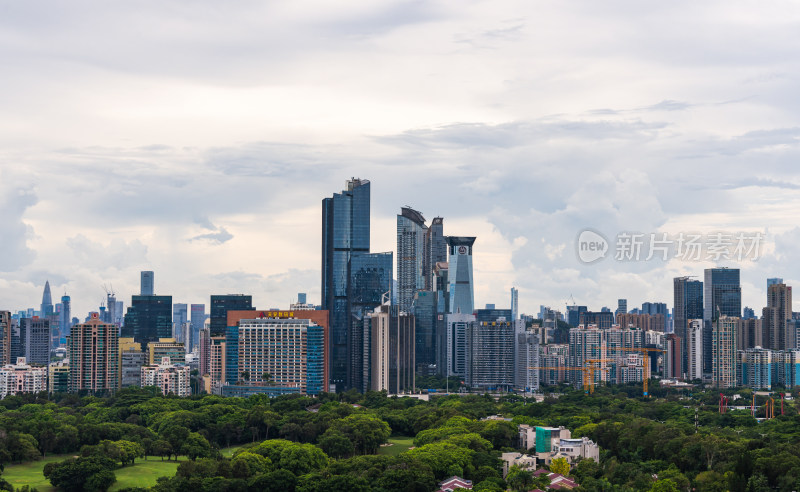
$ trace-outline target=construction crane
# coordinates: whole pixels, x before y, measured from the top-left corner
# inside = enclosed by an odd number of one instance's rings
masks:
[[[650,362],[649,352],[666,352],[662,349],[645,347],[637,348],[619,348],[616,347],[612,348],[607,348],[607,350],[616,351],[635,352],[639,352],[643,353],[644,372],[643,377],[643,396],[649,398],[648,385],[650,370],[649,360]]]
[[[599,368],[589,364],[583,367],[563,366],[530,366],[526,369],[535,370],[547,370],[570,371],[581,371],[584,392],[587,394],[593,393],[594,389],[594,372],[600,370],[607,370],[607,368]],[[593,360],[587,360],[587,363],[601,362],[598,358]]]
[[[724,414],[727,410],[729,405],[729,399],[722,393],[720,393],[719,412],[720,414]]]

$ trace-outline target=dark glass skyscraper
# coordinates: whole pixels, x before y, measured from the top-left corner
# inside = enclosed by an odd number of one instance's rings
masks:
[[[252,296],[241,294],[230,294],[226,295],[210,295],[210,332],[212,337],[219,336],[224,336],[228,327],[227,322],[227,317],[228,311],[256,310],[252,305]]]
[[[150,296],[154,295],[154,271],[141,271],[140,292],[140,296]]]
[[[741,317],[742,308],[741,299],[740,269],[727,268],[713,268],[704,270],[704,309],[703,313],[704,325],[703,337],[704,371],[710,373],[712,369],[712,322],[720,316]]]
[[[147,343],[156,341],[160,338],[170,338],[172,334],[172,296],[141,296],[134,295],[130,306],[127,311],[121,336],[132,338],[144,347]]]
[[[41,317],[46,318],[52,316],[54,313],[54,307],[52,301],[51,291],[49,282],[47,280],[44,288],[41,306]]]
[[[426,277],[430,276],[430,259],[427,245],[428,229],[421,213],[408,207],[401,207],[401,214],[397,215],[397,271],[398,293],[398,307],[402,311],[409,313],[414,299],[414,295],[417,291],[425,289],[426,283]]]
[[[674,369],[682,376],[689,372],[688,359],[688,319],[703,319],[703,282],[696,280],[692,280],[688,277],[676,277],[673,282],[674,284],[674,307],[673,311],[674,323],[674,332],[680,339],[680,344],[682,367]]]

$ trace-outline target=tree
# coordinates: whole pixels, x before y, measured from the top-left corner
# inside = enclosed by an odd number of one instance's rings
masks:
[[[87,457],[74,458],[59,462],[49,463],[45,466],[43,471],[44,475],[50,482],[54,486],[65,492],[79,492],[87,489],[89,480],[97,473],[105,470],[109,471],[113,470],[116,466],[115,460],[98,456],[91,456]],[[93,483],[94,486],[102,486],[107,479],[100,475]],[[104,489],[94,489],[97,490],[106,490]]]
[[[667,479],[659,480],[649,489],[649,492],[680,492],[680,490],[674,481]]]
[[[114,472],[108,469],[104,469],[97,472],[89,477],[86,483],[86,490],[90,492],[106,492],[116,481],[116,476]]]
[[[192,431],[188,436],[181,447],[180,452],[188,457],[193,461],[200,457],[211,457],[212,453],[211,446],[207,439],[198,433]]]
[[[391,430],[386,422],[375,416],[363,413],[358,413],[339,420],[335,420],[330,427],[344,435],[352,441],[355,447],[356,451],[362,454],[368,454],[375,453],[380,445],[386,442],[391,433]]]
[[[533,474],[527,470],[523,469],[516,465],[514,465],[510,468],[506,477],[506,481],[513,491],[525,491],[530,490],[533,484]]]
[[[570,471],[570,466],[568,461],[564,457],[560,457],[552,460],[550,467],[550,471],[556,473],[560,474],[564,476],[568,476]]]
[[[339,459],[348,457],[354,454],[355,449],[351,440],[347,438],[344,434],[334,429],[328,429],[319,440],[319,447],[329,456]]]
[[[249,381],[250,379],[250,375],[249,371],[242,371],[241,374],[241,378],[245,381]]]

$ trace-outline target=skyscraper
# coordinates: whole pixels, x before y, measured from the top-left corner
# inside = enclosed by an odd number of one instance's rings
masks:
[[[385,390],[392,394],[413,391],[415,383],[415,321],[413,315],[399,310],[399,306],[392,306],[387,302],[377,307],[365,317],[364,359],[365,377],[362,383],[363,387],[377,392]]]
[[[518,289],[511,287],[511,321],[519,319],[518,296]]]
[[[157,341],[161,338],[170,338],[172,334],[172,296],[141,296],[133,295],[131,305],[126,312],[124,325],[121,331],[123,337],[133,338],[144,347],[149,342]]]
[[[514,387],[517,372],[515,362],[516,335],[520,330],[519,324],[524,325],[524,321],[476,321],[469,323],[466,335],[467,347],[467,366],[466,383],[472,388],[481,388],[485,390],[500,390],[509,391]]]
[[[712,321],[712,379],[715,387],[722,388],[730,388],[737,386],[736,334],[740,319],[736,317],[721,315]]]
[[[11,324],[11,313],[8,311],[0,311],[0,366],[11,364],[12,327]]]
[[[409,207],[401,207],[401,214],[397,214],[397,259],[398,304],[401,311],[410,312],[415,292],[425,289],[425,278],[431,273],[425,269],[431,267],[426,246],[426,240],[428,228],[421,213]]]
[[[48,365],[50,361],[51,336],[50,329],[50,320],[45,318],[36,317],[32,318],[24,318],[20,320],[21,326],[21,331],[24,335],[24,355],[28,364]]]
[[[140,290],[140,296],[154,296],[154,271],[141,271]]]
[[[787,330],[787,321],[792,319],[792,288],[783,283],[777,283],[768,286],[767,307],[763,308],[762,315],[762,323],[763,347],[778,350],[796,348],[795,334],[791,330]]]
[[[205,311],[205,304],[191,304],[190,309],[191,321],[192,329],[191,327],[192,335],[188,347],[189,351],[194,349],[195,345],[199,343],[199,335],[204,326],[206,318]],[[209,342],[210,340],[210,334],[209,336]]]
[[[443,262],[447,262],[447,242],[443,232],[443,217],[435,217],[432,221],[426,233],[426,244],[429,251],[427,255],[429,259],[429,264],[425,266],[425,290],[436,290],[435,285],[434,273],[437,263]]]
[[[704,371],[710,373],[712,369],[712,323],[718,316],[741,317],[741,295],[740,270],[728,268],[711,268],[704,271],[704,310],[703,314],[704,324]]]
[[[448,236],[447,240],[449,252],[449,292],[450,300],[449,305],[450,313],[472,314],[474,310],[474,290],[472,256],[475,237],[468,237]]]
[[[61,298],[61,309],[59,313],[59,326],[60,334],[63,338],[70,334],[71,320],[71,298],[65,293]]]
[[[184,326],[188,321],[188,306],[184,303],[175,303],[173,306],[173,333],[172,337],[188,346],[189,342],[185,339],[184,332],[185,334]]]
[[[230,294],[226,295],[210,295],[210,328],[212,337],[221,336],[225,335],[228,326],[227,315],[228,311],[256,310],[252,305],[252,296],[241,294]]]
[[[49,283],[49,280],[47,280],[43,292],[41,307],[41,317],[46,318],[52,316],[54,312],[54,307],[52,301],[51,291]],[[28,363],[32,363],[29,360]]]
[[[70,361],[69,392],[97,394],[112,393],[118,389],[120,383],[119,360],[119,347],[118,330],[116,325],[102,322],[98,313],[92,313],[90,320],[85,323],[74,325],[67,343],[68,355]]]
[[[413,311],[415,322],[415,328],[416,346],[415,350],[416,366],[416,373],[422,375],[431,375],[428,370],[433,368],[437,362],[437,339],[436,335],[437,331],[437,300],[436,293],[425,290],[421,290],[416,292],[413,304]]]
[[[628,311],[627,306],[627,299],[618,299],[618,307],[615,313],[615,315],[623,314],[627,314]]]
[[[344,191],[322,200],[322,271],[321,280],[322,308],[330,312],[330,381],[337,391],[347,389],[357,375],[363,372],[363,315],[381,304],[382,295],[388,292],[391,299],[392,287],[393,253],[370,254],[370,181],[354,178],[347,181]]]
[[[783,278],[768,278],[767,281],[767,290],[772,285],[785,283],[784,282]]]
[[[687,327],[686,331],[688,340],[683,344],[687,350],[685,372],[687,380],[697,380],[702,379],[703,374],[704,342],[703,335],[704,329],[703,325],[704,323],[702,319],[689,319],[687,322]]]
[[[677,277],[673,279],[674,287],[674,302],[673,306],[674,326],[674,333],[681,339],[682,367],[678,369],[680,374],[686,374],[689,370],[688,365],[688,321],[692,319],[703,319],[703,282],[696,280],[690,280],[690,277]]]

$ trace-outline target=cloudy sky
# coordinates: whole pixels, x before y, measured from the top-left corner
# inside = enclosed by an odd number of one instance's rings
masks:
[[[445,219],[445,234],[477,236],[474,260],[477,304],[507,305],[510,286],[518,286],[522,312],[538,312],[540,303],[562,309],[569,296],[595,310],[627,297],[630,307],[653,300],[672,302],[672,276],[697,275],[714,264],[742,267],[744,304],[759,308],[765,304],[765,278],[779,275],[795,285],[800,281],[800,158],[800,5],[795,2],[490,1],[272,2],[150,1],[0,2],[0,217],[4,225],[0,247],[1,308],[15,310],[39,305],[44,280],[49,279],[56,296],[67,290],[79,317],[98,306],[110,284],[127,306],[138,289],[139,270],[155,270],[157,294],[172,294],[175,302],[208,302],[209,293],[251,293],[258,308],[287,306],[301,290],[320,302],[320,200],[341,189],[353,175],[372,181],[372,250],[395,249],[395,217],[403,204]],[[614,238],[624,230],[644,233],[763,233],[765,238],[757,261],[614,261]],[[609,257],[588,266],[577,259],[575,241],[585,227],[600,232],[612,242]]]

